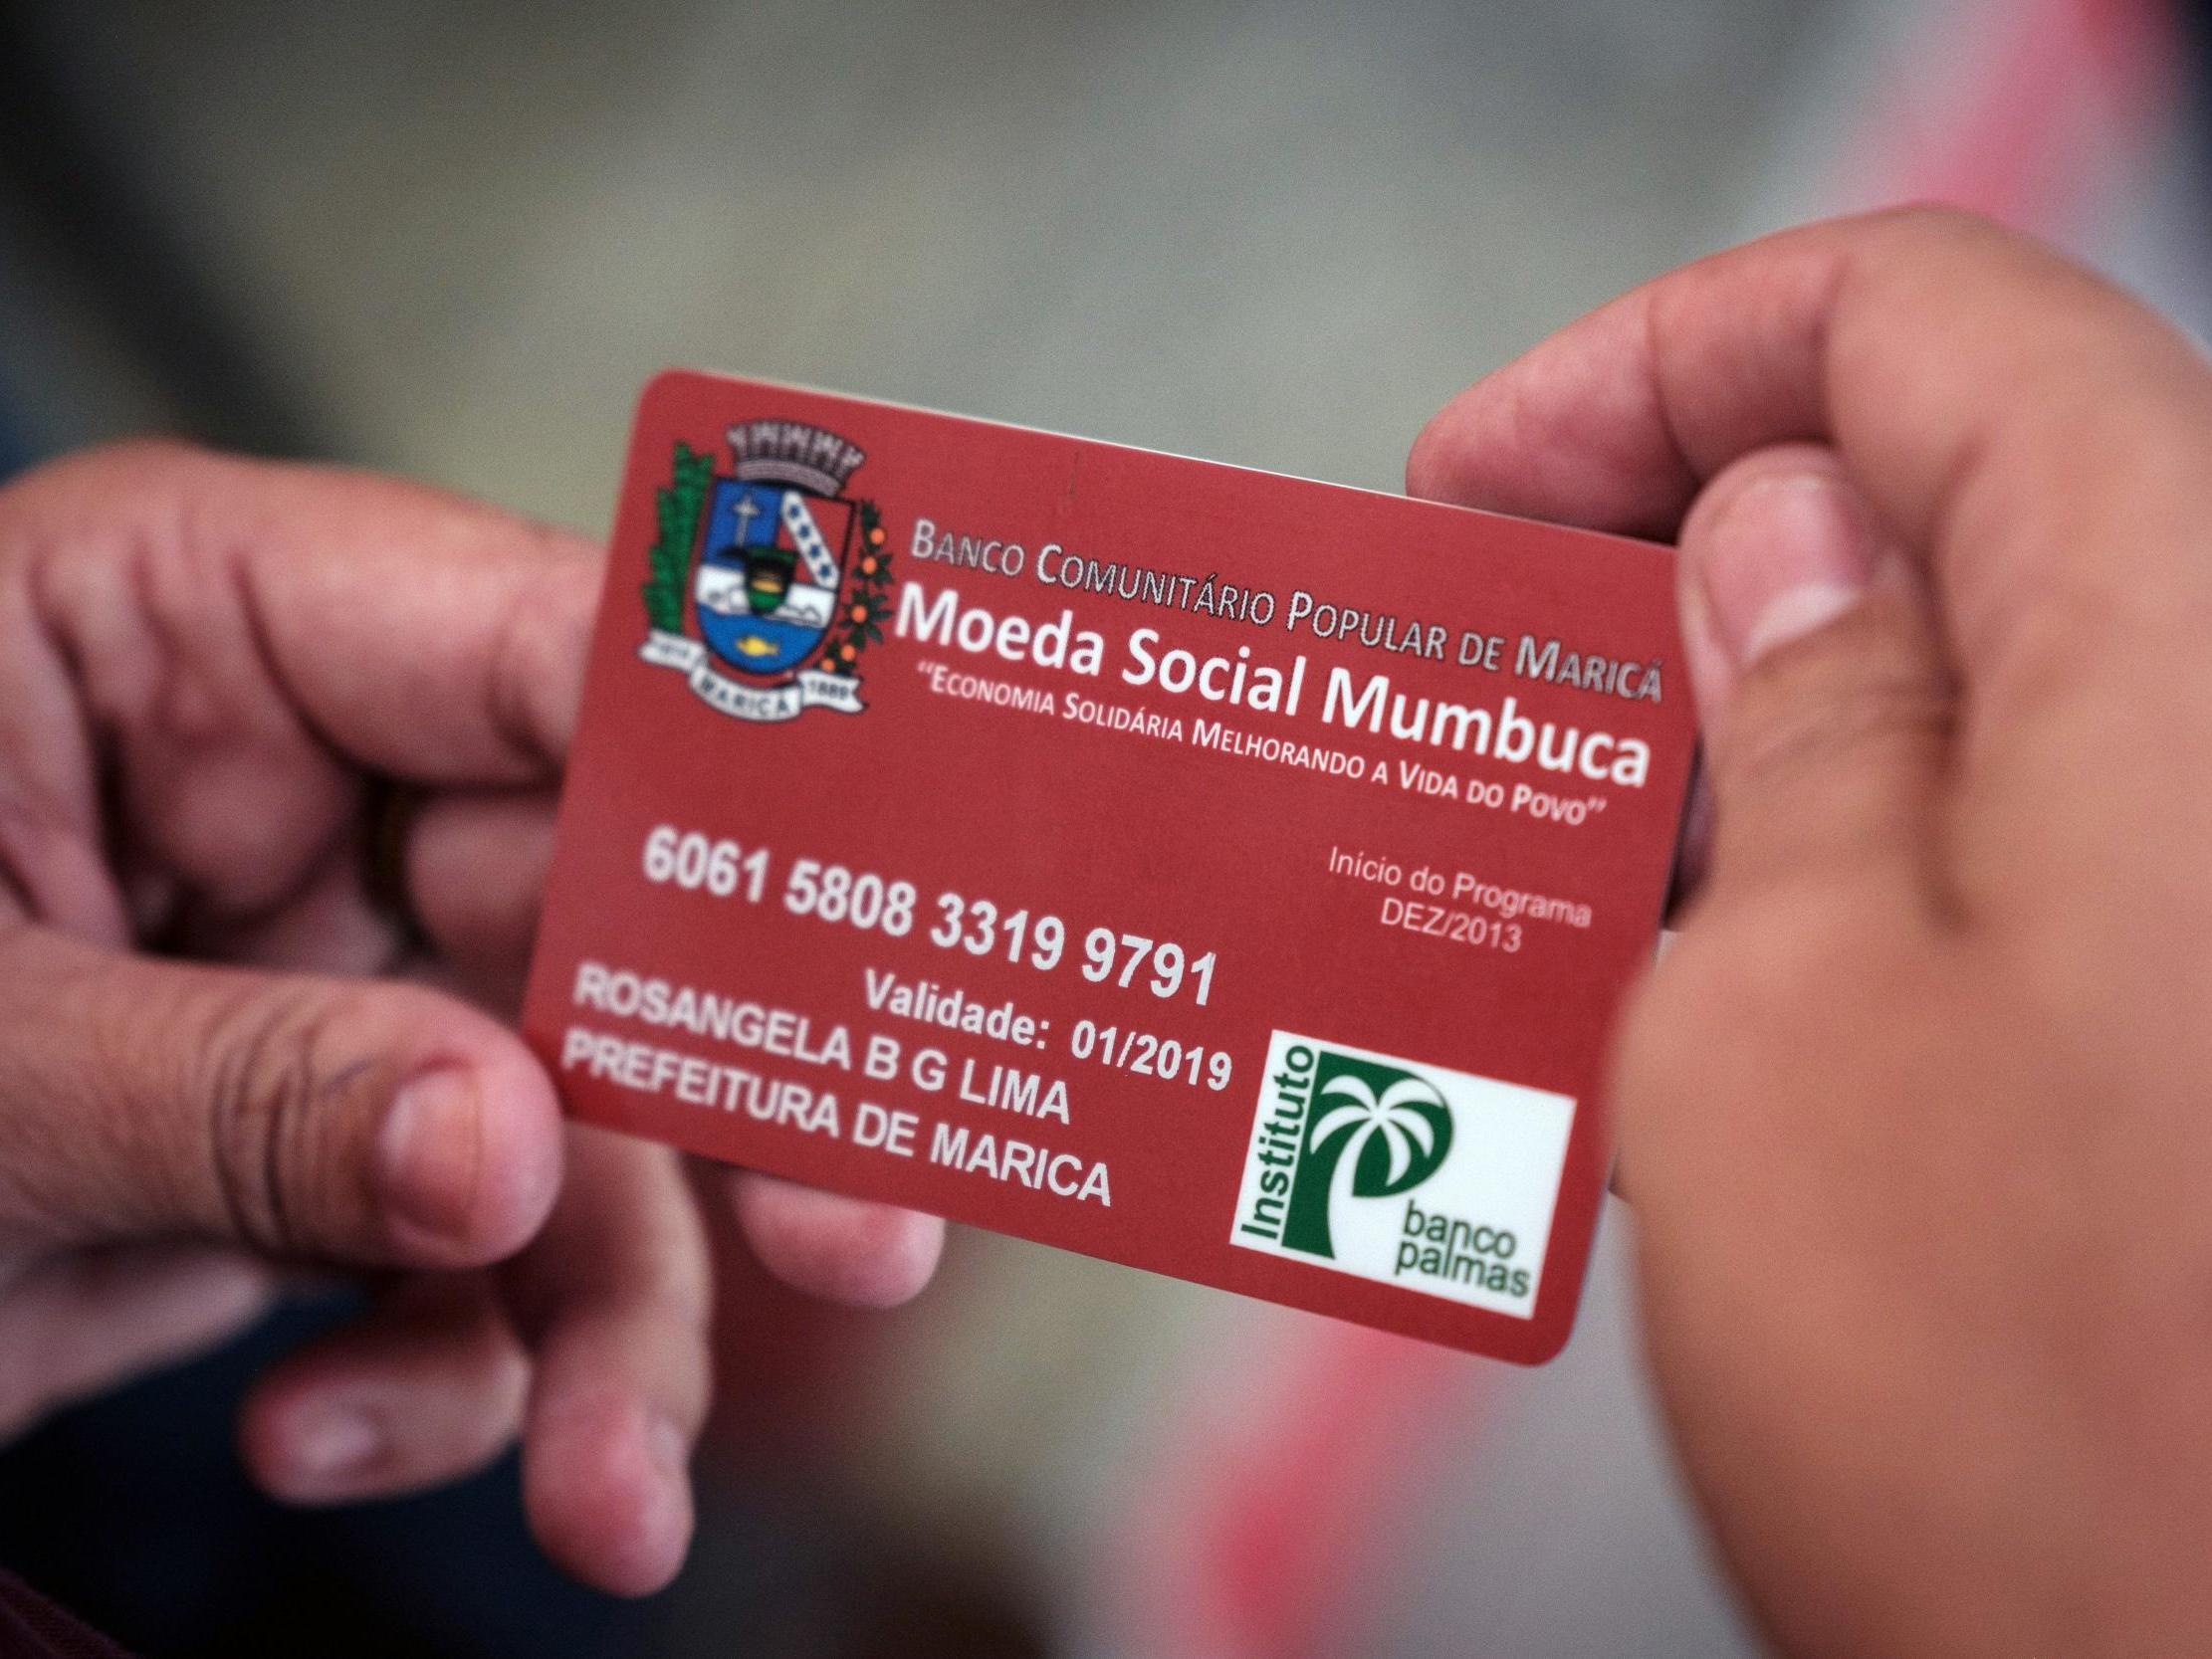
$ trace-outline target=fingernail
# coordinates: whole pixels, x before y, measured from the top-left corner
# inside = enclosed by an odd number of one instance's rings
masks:
[[[691,1450],[689,1439],[672,1421],[662,1419],[655,1422],[648,1431],[648,1450],[656,1466],[671,1481],[682,1481],[688,1478]]]
[[[1705,529],[1697,552],[1706,608],[1721,647],[1738,667],[1747,666],[1777,648],[1812,633],[1858,603],[1870,584],[1878,538],[1862,504],[1843,483],[1824,473],[1802,473],[1759,480],[1742,489]]]
[[[327,1488],[367,1470],[384,1452],[384,1436],[375,1421],[367,1413],[347,1406],[310,1412],[293,1430],[290,1461],[304,1488]]]
[[[397,1091],[376,1147],[379,1195],[394,1217],[441,1240],[467,1239],[475,1219],[482,1136],[482,1094],[473,1072],[450,1065],[420,1074]]]

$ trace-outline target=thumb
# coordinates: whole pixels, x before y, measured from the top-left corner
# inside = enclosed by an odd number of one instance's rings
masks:
[[[543,1224],[560,1178],[560,1123],[549,1079],[522,1042],[494,1020],[416,986],[210,967],[110,953],[44,928],[0,931],[0,1232],[40,1246],[182,1234],[236,1241],[263,1252],[366,1265],[475,1266],[513,1253]]]
[[[1683,634],[1703,724],[1714,817],[1709,888],[1736,891],[1859,870],[1919,864],[1931,844],[1933,803],[1949,742],[1953,692],[1923,588],[1904,555],[1889,543],[1832,450],[1795,444],[1760,451],[1732,465],[1706,487],[1683,524],[1678,565]]]

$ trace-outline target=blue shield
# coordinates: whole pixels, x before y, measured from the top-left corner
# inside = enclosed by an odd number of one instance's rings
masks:
[[[717,478],[709,503],[703,548],[692,590],[701,637],[718,659],[743,674],[777,677],[803,664],[818,648],[835,619],[852,521],[852,504],[777,484]]]

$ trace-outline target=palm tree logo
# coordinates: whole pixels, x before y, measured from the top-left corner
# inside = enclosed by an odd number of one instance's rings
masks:
[[[1411,1190],[1435,1175],[1449,1153],[1452,1137],[1451,1113],[1433,1083],[1411,1072],[1322,1050],[1315,1074],[1311,1123],[1293,1180],[1281,1241],[1283,1247],[1335,1259],[1331,1222],[1342,1200],[1391,1197]]]

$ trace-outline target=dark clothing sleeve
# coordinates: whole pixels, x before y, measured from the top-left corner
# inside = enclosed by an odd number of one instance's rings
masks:
[[[0,1569],[0,1659],[129,1659],[122,1649],[36,1593],[10,1573]]]

